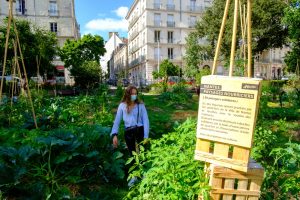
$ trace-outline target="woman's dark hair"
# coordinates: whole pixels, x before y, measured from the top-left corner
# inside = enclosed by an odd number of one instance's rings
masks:
[[[137,96],[138,94],[138,89],[134,86],[128,86],[126,89],[122,99],[122,102],[124,102],[128,105],[130,105],[131,101],[131,93],[134,88],[137,92]],[[135,101],[135,103],[140,103],[140,100],[139,102],[138,97]]]

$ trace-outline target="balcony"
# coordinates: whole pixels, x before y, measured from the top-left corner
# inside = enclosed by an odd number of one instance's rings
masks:
[[[167,27],[175,27],[175,21],[167,21]]]
[[[140,32],[136,30],[134,31],[130,34],[129,39],[130,40],[132,41],[139,33]]]
[[[170,11],[174,11],[175,9],[175,4],[167,4],[166,7],[167,10]]]
[[[159,27],[163,26],[162,25],[162,21],[160,20],[154,20],[154,26]]]
[[[48,10],[49,17],[50,16],[58,16],[59,14],[58,10]]]
[[[27,11],[27,9],[23,8],[25,9],[20,8],[16,8],[16,15],[26,15]]]
[[[130,62],[129,67],[133,67],[140,64],[145,61],[145,56],[141,56],[135,59]]]
[[[133,26],[137,21],[139,18],[136,14],[135,17],[134,15],[132,19],[129,23],[129,30],[132,26],[133,28]]]
[[[193,12],[204,12],[205,8],[204,10],[204,7],[200,6],[188,6],[187,9],[188,11]]]
[[[196,24],[196,21],[189,21],[188,26],[189,24],[189,28],[195,28]]]
[[[129,53],[134,53],[136,51],[140,48],[138,45],[134,45],[133,47],[129,49]]]
[[[154,3],[153,6],[154,9],[158,10],[162,8],[162,4],[160,3]]]

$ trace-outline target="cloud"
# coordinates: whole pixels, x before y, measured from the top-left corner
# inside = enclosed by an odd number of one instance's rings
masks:
[[[127,14],[128,10],[128,7],[121,7],[117,8],[119,9],[112,11],[116,13],[116,15],[122,18],[125,18]]]
[[[119,7],[118,9],[111,11],[114,13],[115,13],[118,18],[114,18],[110,17],[111,18],[102,18],[94,19],[88,22],[85,26],[86,30],[87,28],[86,32],[105,31],[127,31],[128,27],[128,23],[126,19],[125,21],[125,16],[126,16],[128,11],[128,7]]]
[[[86,28],[90,30],[105,31],[118,31],[116,30],[123,31],[127,31],[128,27],[128,23],[125,19],[117,20],[119,19],[105,18],[103,19],[95,19],[88,22],[85,26]]]

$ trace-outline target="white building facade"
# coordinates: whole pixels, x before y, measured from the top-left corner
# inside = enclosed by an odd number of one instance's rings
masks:
[[[157,71],[162,60],[168,59],[173,63],[182,67],[184,66],[183,58],[185,54],[185,50],[186,38],[191,31],[193,31],[197,21],[202,15],[205,9],[211,6],[211,0],[135,0],[126,17],[129,23],[128,34],[129,77],[137,82],[153,81],[152,71]]]
[[[56,33],[58,40],[58,44],[61,48],[67,39],[76,39],[80,38],[79,26],[76,20],[75,13],[75,9],[74,0],[16,0],[13,4],[13,14],[15,18],[27,20],[36,26],[45,30],[48,30]],[[67,84],[73,84],[73,79],[69,76],[69,71],[64,68],[64,64],[58,56],[52,61],[58,71],[62,77],[59,77],[58,80]],[[3,18],[6,18],[8,15],[9,4],[7,0],[0,0],[0,17],[1,23]]]
[[[102,70],[107,73],[109,73],[109,78],[111,79],[115,79],[114,66],[113,55],[115,48],[116,50],[118,46],[123,43],[123,42],[122,38],[120,38],[117,32],[109,32],[109,38],[107,42],[105,44],[106,53],[100,58],[100,62]]]

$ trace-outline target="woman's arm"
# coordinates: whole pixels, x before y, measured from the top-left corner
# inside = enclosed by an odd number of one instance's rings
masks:
[[[142,120],[144,128],[144,138],[148,138],[149,136],[149,121],[147,111],[144,104],[140,104],[142,108],[142,113],[141,111],[142,115]]]
[[[116,134],[118,134],[118,132],[120,124],[122,117],[122,102],[118,107],[117,114],[116,114],[112,129],[111,134],[111,135]]]

